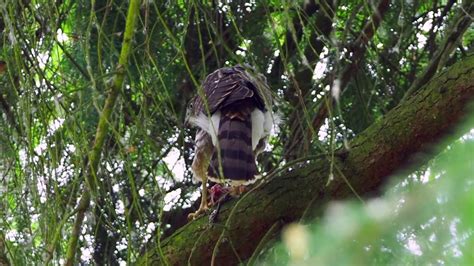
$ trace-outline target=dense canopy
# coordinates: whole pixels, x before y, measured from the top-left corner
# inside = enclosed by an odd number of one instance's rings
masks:
[[[133,263],[144,257],[163,264],[204,263],[221,259],[233,264],[252,260],[269,238],[277,239],[283,225],[305,218],[319,217],[330,199],[356,198],[361,201],[380,194],[387,177],[412,162],[426,162],[431,156],[414,156],[449,133],[464,134],[454,130],[467,112],[474,95],[474,30],[472,26],[474,7],[472,1],[437,0],[423,1],[414,0],[226,1],[176,1],[105,0],[85,1],[60,0],[6,0],[0,6],[0,265],[97,263],[102,264]],[[247,63],[266,76],[275,100],[274,109],[280,121],[274,128],[268,147],[259,158],[260,171],[264,174],[264,182],[251,190],[241,204],[235,200],[224,205],[222,226],[208,234],[211,249],[196,239],[207,226],[206,217],[179,230],[187,221],[186,216],[199,205],[199,187],[192,179],[193,138],[195,130],[184,125],[188,100],[200,92],[203,79],[216,68]],[[224,228],[246,230],[253,219],[260,228],[247,229],[259,239],[235,241],[236,247],[229,244],[218,254],[215,242],[222,242]],[[287,206],[283,192],[270,208],[273,193],[283,191],[298,198],[298,206]],[[233,227],[224,219],[242,211],[243,206],[248,206],[247,220],[242,219]],[[422,167],[413,174],[420,178],[427,169]],[[472,228],[466,239],[472,239]]]

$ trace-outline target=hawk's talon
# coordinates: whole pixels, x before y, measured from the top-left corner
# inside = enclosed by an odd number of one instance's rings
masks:
[[[188,214],[188,220],[190,221],[194,220],[198,218],[204,214],[209,212],[209,208],[206,206],[201,206],[196,212]]]
[[[211,224],[216,223],[220,205],[218,205],[217,208],[212,211],[209,216],[209,223]]]

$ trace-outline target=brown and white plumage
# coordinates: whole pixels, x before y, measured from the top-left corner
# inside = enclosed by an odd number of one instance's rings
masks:
[[[257,73],[251,68],[239,66],[221,68],[208,75],[202,86],[202,93],[193,99],[188,115],[187,121],[198,128],[195,141],[195,155],[192,166],[194,177],[198,180],[203,182],[201,209],[207,209],[207,179],[220,183],[227,183],[234,186],[251,183],[259,177],[256,162],[256,156],[263,150],[273,124],[271,93],[264,76]]]

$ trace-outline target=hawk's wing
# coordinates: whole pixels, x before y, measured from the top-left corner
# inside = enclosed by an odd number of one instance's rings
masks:
[[[263,81],[260,81],[253,77],[241,66],[234,66],[236,67],[223,68],[216,70],[208,76],[204,82],[202,87],[205,99],[204,99],[199,95],[194,99],[193,115],[197,115],[201,112],[207,114],[207,108],[209,108],[209,114],[212,115],[217,111],[245,99],[254,98],[257,107],[261,110],[269,109],[269,102],[271,106],[271,97],[268,97],[269,93],[269,89]],[[205,100],[206,98],[208,107],[205,106]],[[270,100],[266,100],[265,98],[270,98]],[[267,92],[262,90],[268,90]]]

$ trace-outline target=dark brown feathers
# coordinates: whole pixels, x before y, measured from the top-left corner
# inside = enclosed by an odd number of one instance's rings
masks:
[[[202,87],[207,104],[211,115],[222,108],[226,107],[245,99],[251,99],[255,102],[255,106],[261,110],[265,110],[265,103],[260,93],[243,67],[239,66],[220,68],[209,75],[208,75],[203,84]],[[200,112],[207,113],[204,101],[199,93],[193,101],[193,114],[195,115]]]
[[[235,106],[223,109],[222,111],[218,133],[219,146],[215,148],[208,171],[209,176],[216,179],[247,180],[253,179],[257,173],[256,163],[252,146],[252,131],[251,114],[252,106],[248,103],[251,101],[247,100],[242,103],[241,108]]]

